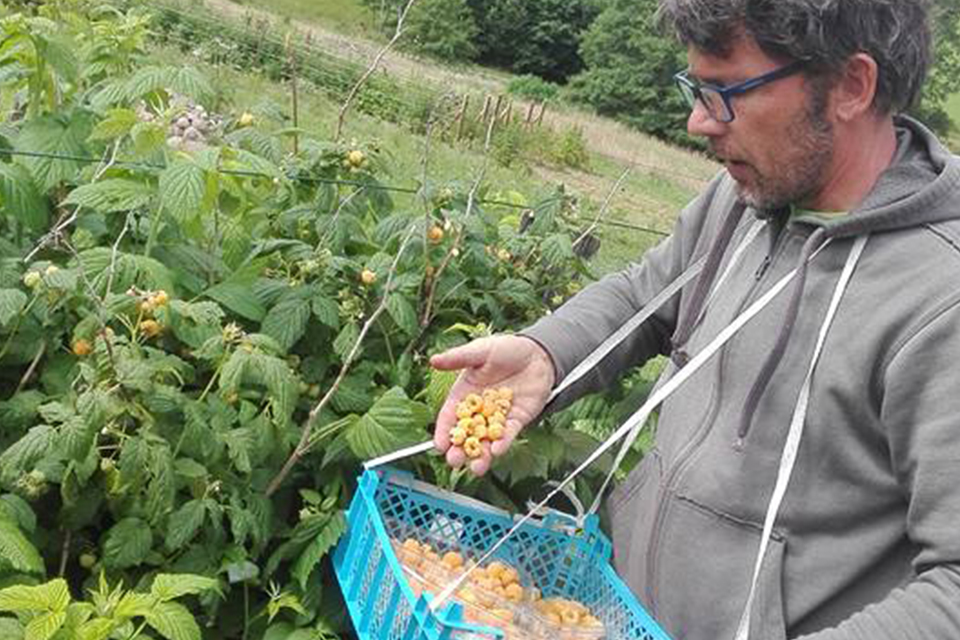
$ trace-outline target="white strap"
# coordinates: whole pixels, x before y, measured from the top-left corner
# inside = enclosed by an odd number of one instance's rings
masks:
[[[738,245],[727,266],[721,276],[717,281],[707,299],[697,321],[702,317],[720,289],[748,247],[766,225],[766,220],[757,220],[748,230],[743,239]],[[587,513],[592,514],[599,510],[603,496],[606,490],[630,449],[645,425],[645,421],[638,424],[623,442],[611,467],[590,508]],[[663,380],[661,379],[652,391],[655,392]]]
[[[451,583],[430,603],[431,610],[435,611],[462,585],[473,569],[484,564],[506,541],[580,474],[614,445],[638,426],[643,424],[653,409],[671,395],[747,323],[774,299],[793,279],[797,273],[796,268],[778,281],[760,298],[752,304],[724,329],[701,351],[695,356],[659,389],[655,391],[639,409],[631,416],[579,466],[562,481],[533,509],[515,523],[511,529],[480,558],[474,566]],[[810,258],[812,260],[831,240],[827,240]]]
[[[756,595],[761,568],[777,516],[794,468],[804,427],[805,418],[808,410],[813,375],[832,321],[854,270],[860,258],[869,236],[861,236],[856,239],[840,277],[836,285],[833,297],[821,327],[807,374],[802,385],[782,454],[776,484],[766,513],[759,550],[756,560],[750,589],[734,640],[748,640],[751,614]]]
[[[594,349],[590,354],[568,373],[560,383],[553,390],[548,398],[547,404],[593,369],[605,357],[620,344],[701,271],[706,260],[705,255],[686,270],[652,299],[632,317]],[[365,462],[364,468],[369,469],[429,451],[435,447],[431,440],[386,454]],[[765,225],[765,221],[757,220],[749,229],[731,261],[731,265],[758,234]],[[720,279],[721,284],[730,271],[729,265]]]

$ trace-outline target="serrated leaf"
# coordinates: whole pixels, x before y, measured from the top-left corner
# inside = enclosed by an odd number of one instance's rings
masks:
[[[342,513],[338,511],[333,514],[323,528],[305,548],[294,565],[291,574],[298,582],[302,590],[306,593],[309,576],[322,559],[337,542],[346,529],[346,521]]]
[[[195,536],[203,523],[206,513],[205,504],[200,500],[194,499],[185,503],[169,516],[165,542],[169,549],[174,551],[180,549]]]
[[[95,127],[90,137],[91,141],[111,140],[127,135],[138,122],[138,118],[136,113],[133,109],[123,108],[115,108],[107,111],[106,117],[99,122]]]
[[[537,301],[533,286],[528,282],[515,278],[510,278],[503,281],[499,284],[497,289],[498,293],[519,306],[526,307],[536,307]]]
[[[104,213],[111,213],[139,209],[150,204],[156,194],[152,186],[138,181],[119,178],[103,180],[78,187],[71,192],[63,203],[89,208]]]
[[[103,561],[106,566],[117,569],[122,569],[137,566],[145,560],[153,544],[153,534],[148,524],[139,518],[132,517],[123,519],[113,526],[105,536],[103,544]]]
[[[207,198],[207,175],[204,170],[191,161],[183,160],[174,162],[165,169],[160,176],[159,185],[161,203],[165,210],[181,224],[192,220],[204,211],[204,205]]]
[[[0,590],[0,611],[19,613],[42,612],[61,612],[65,613],[70,602],[70,595],[68,585],[61,577],[40,585],[34,586],[16,585]]]
[[[227,447],[228,455],[234,466],[241,473],[246,474],[250,473],[252,469],[250,457],[250,453],[255,442],[255,438],[253,433],[246,429],[234,429],[221,433],[220,436]]]
[[[17,571],[30,574],[43,574],[45,570],[44,562],[38,551],[14,522],[7,520],[0,520],[0,560]]]
[[[161,602],[146,615],[147,623],[161,635],[169,640],[201,640],[201,631],[190,611],[183,605],[173,602]]]
[[[55,435],[55,430],[47,425],[40,425],[32,428],[16,442],[5,450],[0,456],[0,474],[6,482],[13,482],[22,471],[32,470],[33,466],[39,461],[52,445]]]
[[[458,376],[458,371],[443,371],[435,369],[430,369],[428,377],[428,383],[424,391],[428,406],[434,415],[438,414]]]
[[[119,624],[113,620],[108,618],[95,618],[84,623],[77,629],[77,640],[107,640]]]
[[[17,150],[32,152],[41,152],[50,156],[69,157],[85,157],[89,155],[84,143],[91,129],[91,118],[89,114],[81,111],[75,111],[69,116],[59,115],[34,118],[26,123],[16,141]],[[27,166],[44,192],[64,182],[73,181],[84,165],[79,161],[49,157],[31,157],[22,159],[23,164]]]
[[[303,336],[311,314],[311,306],[309,300],[297,299],[291,299],[279,303],[269,310],[261,325],[261,332],[275,338],[285,352],[289,350]]]
[[[316,294],[312,300],[311,304],[313,313],[320,323],[334,330],[339,330],[340,326],[339,305],[333,300],[321,294]]]
[[[404,296],[398,293],[393,293],[388,295],[386,306],[387,311],[399,328],[409,335],[413,335],[419,330],[419,322],[416,310],[413,304]]]
[[[26,625],[24,639],[26,640],[48,640],[54,636],[60,629],[66,620],[68,614],[64,611],[53,611],[42,614],[34,618]]]
[[[38,188],[29,171],[21,165],[0,163],[0,204],[6,214],[34,231],[39,231],[47,228],[49,221],[50,206],[48,200]]]
[[[413,408],[414,402],[408,398],[401,388],[392,388],[376,401],[369,411],[348,428],[346,436],[352,452],[361,460],[369,459],[422,441],[425,435],[424,428],[426,424],[416,422],[417,412]]]
[[[192,574],[159,574],[155,578],[151,587],[151,594],[164,602],[175,599],[188,594],[196,595],[206,591],[219,591],[219,582],[215,579]]]
[[[0,512],[4,513],[12,521],[28,534],[32,534],[36,528],[36,516],[33,510],[27,502],[22,498],[13,494],[5,494],[0,499]]]
[[[157,605],[157,598],[151,594],[145,594],[133,592],[126,592],[118,603],[113,613],[115,618],[121,619],[146,616],[151,609]]]
[[[6,326],[23,311],[29,299],[27,295],[22,291],[18,289],[0,289],[0,325]]]
[[[344,326],[334,341],[333,346],[333,350],[342,360],[346,360],[348,356],[357,342],[360,334],[360,329],[356,323],[350,322]],[[356,356],[358,357],[362,354],[362,350],[358,350]]]
[[[541,251],[544,259],[550,266],[560,266],[565,264],[574,258],[572,242],[568,235],[560,233],[548,236],[541,244]]]

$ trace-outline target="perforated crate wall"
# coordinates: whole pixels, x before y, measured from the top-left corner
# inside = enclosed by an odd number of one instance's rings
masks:
[[[438,617],[429,611],[426,600],[414,596],[389,540],[413,538],[431,545],[440,555],[452,549],[476,560],[499,540],[516,522],[510,514],[483,503],[415,480],[410,474],[390,469],[378,469],[365,472],[347,514],[348,529],[334,553],[334,567],[359,637],[363,640],[447,640],[473,628],[463,623],[459,604],[445,606]],[[599,529],[597,517],[589,517],[581,530],[568,519],[552,513],[539,523],[528,522],[498,550],[495,557],[516,566],[527,583],[539,587],[544,597],[565,597],[583,602],[604,624],[607,640],[670,640],[632,595],[610,566],[611,545]]]

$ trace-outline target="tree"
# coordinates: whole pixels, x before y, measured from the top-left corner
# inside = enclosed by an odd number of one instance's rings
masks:
[[[950,95],[957,92],[957,78],[960,73],[960,0],[937,0],[934,4],[934,26],[935,46],[934,63],[931,69],[919,103],[911,112],[941,134],[946,134],[960,124],[952,121],[945,109],[945,104]]]
[[[612,0],[592,24],[583,37],[580,52],[587,69],[571,79],[567,95],[575,101],[592,106],[600,114],[617,119],[646,132],[671,141],[687,145],[698,146],[685,132],[685,123],[689,110],[673,85],[673,74],[685,66],[684,50],[678,43],[660,32],[654,21],[658,0]]]
[[[411,10],[408,21],[406,42],[410,48],[425,54],[447,62],[465,62],[473,60],[477,54],[476,38],[478,30],[474,17],[465,0],[420,0]]]

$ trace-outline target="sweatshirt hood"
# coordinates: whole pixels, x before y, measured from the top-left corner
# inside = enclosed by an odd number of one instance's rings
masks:
[[[821,223],[827,236],[839,238],[930,224],[960,217],[953,195],[960,187],[960,160],[949,152],[924,125],[906,116],[895,116],[897,150],[889,167],[880,175],[876,184],[863,202],[847,216],[843,216]]]

